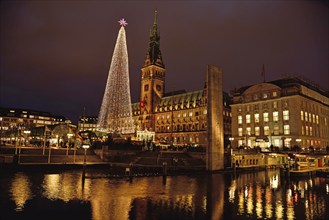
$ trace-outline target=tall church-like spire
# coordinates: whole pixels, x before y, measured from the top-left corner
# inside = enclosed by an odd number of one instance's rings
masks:
[[[143,67],[145,67],[151,65],[155,65],[160,67],[164,67],[163,60],[162,62],[162,57],[160,49],[160,36],[158,32],[157,21],[157,12],[155,9],[155,14],[154,18],[153,29],[150,30],[150,36],[149,47],[147,51],[145,61]]]
[[[155,131],[155,120],[154,116],[155,108],[165,94],[165,66],[164,66],[160,49],[160,35],[158,31],[157,20],[157,11],[155,11],[153,26],[150,30],[149,41],[149,46],[146,53],[146,57],[142,68],[141,69],[141,88],[140,101],[141,99],[140,111],[142,115],[142,119],[143,123],[141,127],[142,131],[145,129]]]

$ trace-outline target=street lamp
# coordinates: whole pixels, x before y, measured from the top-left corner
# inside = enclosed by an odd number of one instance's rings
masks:
[[[233,148],[232,145],[232,141],[235,139],[232,137],[229,138],[230,143],[230,147]]]
[[[18,126],[16,127],[17,131],[16,133],[15,131],[15,154],[16,156],[18,152],[19,142],[18,144],[20,133],[20,127]]]
[[[70,143],[70,140],[73,135],[74,134],[68,133],[67,135],[68,139],[67,148],[66,155],[68,155],[68,151]]]
[[[88,150],[90,146],[89,145],[89,144],[83,144],[82,147],[84,150],[84,165],[86,165],[86,156],[87,148]]]
[[[24,142],[27,142],[29,145],[29,136],[31,132],[30,130],[24,130],[23,133],[26,134],[27,139],[26,137],[27,141]]]
[[[84,158],[83,169],[82,178],[82,182],[84,185],[85,176],[86,162],[86,156],[87,148],[88,150],[90,146],[88,145],[90,144],[83,144],[82,147],[84,150]]]

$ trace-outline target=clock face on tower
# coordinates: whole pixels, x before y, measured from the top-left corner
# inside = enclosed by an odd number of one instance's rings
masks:
[[[161,86],[159,85],[156,86],[157,91],[161,91]]]

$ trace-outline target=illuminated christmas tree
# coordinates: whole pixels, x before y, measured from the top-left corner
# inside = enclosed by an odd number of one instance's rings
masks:
[[[120,19],[119,23],[121,27],[119,31],[116,43],[113,54],[109,72],[105,90],[98,118],[98,122],[97,126],[98,130],[107,132],[112,133],[130,133],[134,132],[133,128],[132,113],[129,78],[128,55],[127,49],[125,27],[127,23],[124,19]]]

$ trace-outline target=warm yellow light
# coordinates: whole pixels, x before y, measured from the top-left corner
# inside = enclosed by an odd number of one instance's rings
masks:
[[[82,148],[87,149],[89,149],[90,146],[88,144],[84,144],[83,143]]]

